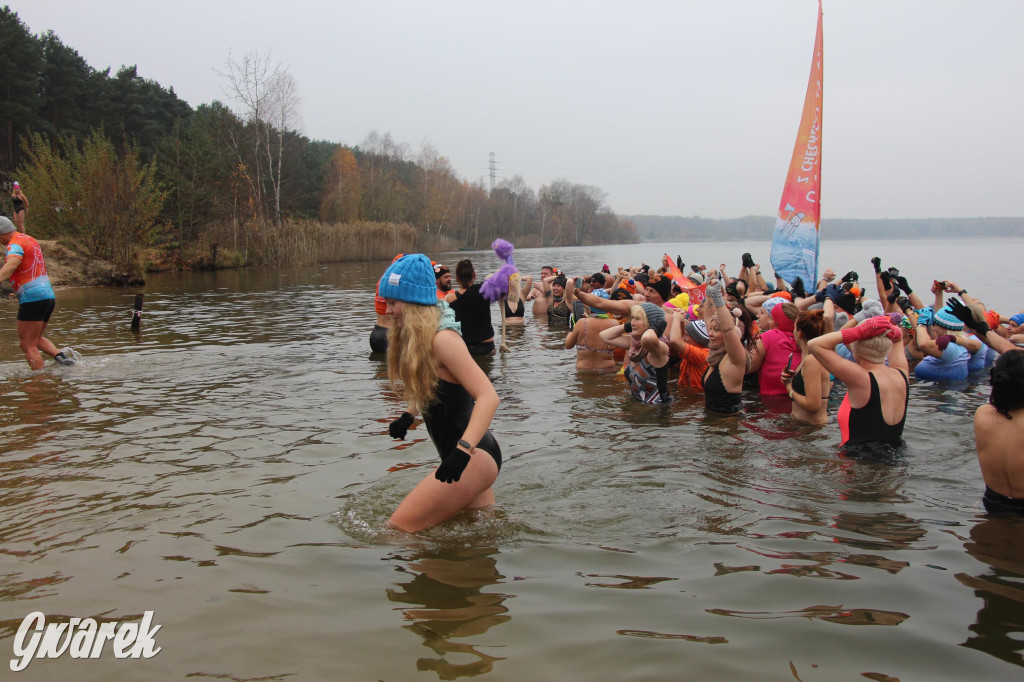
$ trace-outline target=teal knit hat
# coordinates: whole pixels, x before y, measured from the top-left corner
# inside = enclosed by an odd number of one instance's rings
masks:
[[[379,295],[384,298],[422,305],[435,305],[437,301],[437,288],[433,268],[429,259],[424,254],[408,254],[392,263],[384,273],[379,282]]]
[[[945,329],[953,331],[961,331],[964,327],[963,322],[954,316],[948,307],[939,310],[934,313],[933,320],[933,324],[937,325]]]

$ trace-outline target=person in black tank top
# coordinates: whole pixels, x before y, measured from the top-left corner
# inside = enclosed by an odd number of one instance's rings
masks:
[[[848,391],[840,408],[838,417],[842,438],[842,445],[878,444],[892,448],[901,445],[909,395],[908,368],[902,341],[902,333],[885,315],[866,319],[857,324],[852,320],[843,330],[823,335],[810,341],[808,348],[824,367],[847,385]],[[854,362],[849,362],[835,353],[834,347],[843,342],[853,352]]]
[[[480,283],[475,283],[475,271],[470,259],[462,259],[456,266],[456,277],[460,290],[449,294],[446,298],[454,311],[456,318],[462,325],[462,336],[472,356],[488,356],[494,354],[494,330],[491,320],[491,304],[480,294]]]

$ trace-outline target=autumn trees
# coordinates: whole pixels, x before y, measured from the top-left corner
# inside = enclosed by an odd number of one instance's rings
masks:
[[[31,135],[24,146],[26,161],[21,170],[23,181],[34,192],[32,229],[42,236],[68,236],[80,241],[93,255],[113,263],[124,272],[136,271],[136,250],[154,243],[156,222],[164,201],[164,191],[156,184],[156,162],[144,163],[135,148],[130,146],[118,150],[105,136],[94,132],[80,144],[70,136],[61,139],[58,149],[54,149],[46,138],[38,134]]]
[[[300,100],[293,76],[266,53],[252,52],[235,59],[229,55],[222,72],[226,99],[192,108],[170,89],[143,77],[133,65],[97,71],[52,32],[35,37],[7,6],[0,9],[0,189],[18,178],[32,199],[32,229],[45,237],[73,236],[96,254],[128,267],[144,248],[164,267],[188,267],[212,262],[215,250],[235,264],[285,263],[290,251],[274,241],[287,240],[303,258],[388,257],[392,249],[484,247],[499,235],[522,247],[635,241],[636,227],[611,213],[602,190],[560,179],[533,191],[519,175],[490,188],[463,179],[443,153],[426,142],[416,151],[387,132],[372,131],[356,146],[306,138],[299,131]],[[5,193],[0,191],[0,213],[9,210]],[[353,234],[366,235],[348,246],[342,242]]]

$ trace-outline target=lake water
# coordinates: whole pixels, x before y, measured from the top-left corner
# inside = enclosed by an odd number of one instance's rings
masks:
[[[495,488],[498,506],[412,537],[383,530],[398,500],[438,462],[421,423],[401,443],[387,437],[387,424],[403,410],[387,383],[381,358],[369,354],[373,285],[386,262],[276,270],[151,276],[140,336],[128,331],[135,289],[61,290],[49,337],[84,354],[80,365],[31,373],[17,348],[13,302],[0,302],[0,659],[6,671],[21,620],[36,610],[59,622],[77,617],[124,622],[153,610],[159,656],[146,660],[116,660],[109,645],[100,660],[36,660],[15,679],[447,680],[473,676],[496,680],[838,679],[905,680],[1021,679],[1024,650],[1024,522],[986,517],[972,435],[972,413],[989,395],[983,378],[952,386],[912,385],[904,456],[892,462],[851,461],[838,454],[838,426],[806,427],[765,411],[753,397],[741,419],[705,416],[702,397],[680,393],[667,408],[636,405],[618,376],[577,376],[560,332],[533,318],[510,334],[511,353],[481,361],[502,400],[493,428],[506,459]],[[924,293],[931,278],[954,279],[1003,313],[1020,311],[1022,239],[822,244],[822,263],[868,275],[873,254],[899,266]],[[704,243],[516,251],[520,271],[534,274],[547,262],[581,276],[608,264],[656,263],[663,253],[735,269],[744,250],[767,262],[766,244]],[[468,254],[483,276],[499,266],[493,253],[430,254],[450,265]]]

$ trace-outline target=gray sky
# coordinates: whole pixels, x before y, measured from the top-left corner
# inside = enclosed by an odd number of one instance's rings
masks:
[[[427,142],[448,158],[460,176],[473,182],[488,177],[488,152],[497,154],[499,180],[520,174],[534,190],[558,177],[603,188],[615,212],[725,218],[776,213],[795,139],[812,56],[817,7],[816,0],[534,1],[352,1],[179,0],[170,4],[132,0],[16,0],[9,3],[34,34],[51,29],[97,69],[137,64],[141,76],[158,81],[194,106],[225,98],[219,76],[228,55],[266,49],[295,77],[302,102],[302,133],[313,138],[359,145],[372,130],[389,133],[416,153]],[[824,0],[823,218],[1024,216],[1024,1],[1010,0]]]

